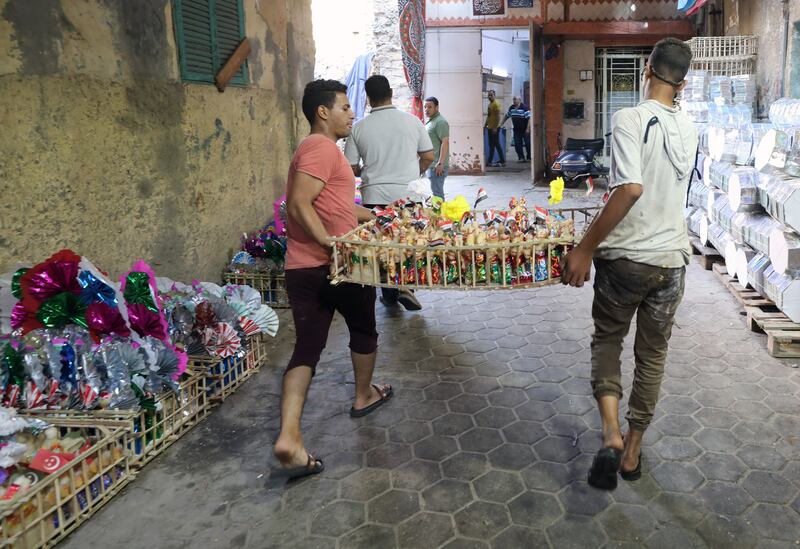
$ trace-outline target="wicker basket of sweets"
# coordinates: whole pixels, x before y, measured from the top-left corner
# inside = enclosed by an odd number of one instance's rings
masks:
[[[545,286],[560,282],[562,258],[579,240],[601,207],[528,211],[523,201],[512,200],[509,210],[476,210],[465,213],[460,222],[453,222],[433,211],[420,206],[400,204],[398,208],[377,211],[377,219],[363,224],[340,237],[330,239],[334,244],[331,284],[346,282],[383,287],[432,290],[511,289]]]

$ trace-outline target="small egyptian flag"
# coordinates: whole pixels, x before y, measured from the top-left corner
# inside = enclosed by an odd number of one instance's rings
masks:
[[[482,186],[478,191],[475,202],[473,208],[473,209],[477,209],[477,205],[484,200],[488,198],[488,195],[486,191]]]
[[[591,195],[594,189],[594,182],[592,176],[587,177],[587,187],[586,196],[587,196]]]
[[[440,221],[438,224],[438,228],[443,231],[446,232],[452,232],[453,230],[453,222],[448,220],[446,221]]]
[[[539,206],[535,206],[535,214],[537,218],[544,220],[546,220],[548,215],[548,210],[540,207]]]

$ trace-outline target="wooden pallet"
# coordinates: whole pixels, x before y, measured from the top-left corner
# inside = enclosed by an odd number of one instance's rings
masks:
[[[698,238],[691,238],[690,241],[694,255],[697,256],[702,267],[706,270],[711,270],[713,265],[723,262],[725,260],[716,249],[702,245]]]
[[[773,304],[771,307],[765,306],[756,306],[744,307],[747,314],[747,326],[753,331],[766,334],[768,339],[767,346],[769,353],[773,356],[779,358],[800,358],[800,324],[793,322]]]
[[[758,333],[763,333],[767,335],[767,349],[771,356],[778,358],[800,358],[800,324],[792,322],[784,313],[780,311],[773,301],[765,298],[755,291],[746,288],[728,274],[725,266],[721,264],[714,264],[712,270],[718,278],[744,308],[746,315],[748,329]]]
[[[770,306],[774,307],[774,302],[761,296],[758,292],[747,288],[741,284],[735,279],[729,275],[726,266],[719,263],[712,265],[712,270],[722,283],[745,308],[747,307]]]

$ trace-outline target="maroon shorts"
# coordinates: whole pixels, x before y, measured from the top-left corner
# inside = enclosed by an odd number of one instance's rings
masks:
[[[326,345],[329,330],[335,310],[342,315],[349,329],[350,337],[349,347],[354,353],[367,354],[375,352],[377,347],[378,334],[376,330],[375,309],[376,292],[374,287],[345,283],[334,286],[329,283],[329,266],[322,266],[313,268],[291,269],[286,271],[286,285],[289,302],[291,307],[296,331],[296,343],[287,370],[300,366],[311,367],[313,376],[322,351]]]

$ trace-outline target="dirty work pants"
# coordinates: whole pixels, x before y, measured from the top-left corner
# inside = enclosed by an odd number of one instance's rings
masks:
[[[626,417],[631,427],[644,431],[651,422],[659,394],[675,314],[684,292],[685,268],[662,268],[622,259],[606,260],[595,258],[594,299],[592,309],[595,330],[591,341],[592,361],[591,382],[595,399],[608,395],[622,399],[620,358],[623,340],[629,330],[632,318],[636,313],[637,321],[634,349],[635,366],[633,385],[629,399]]]

